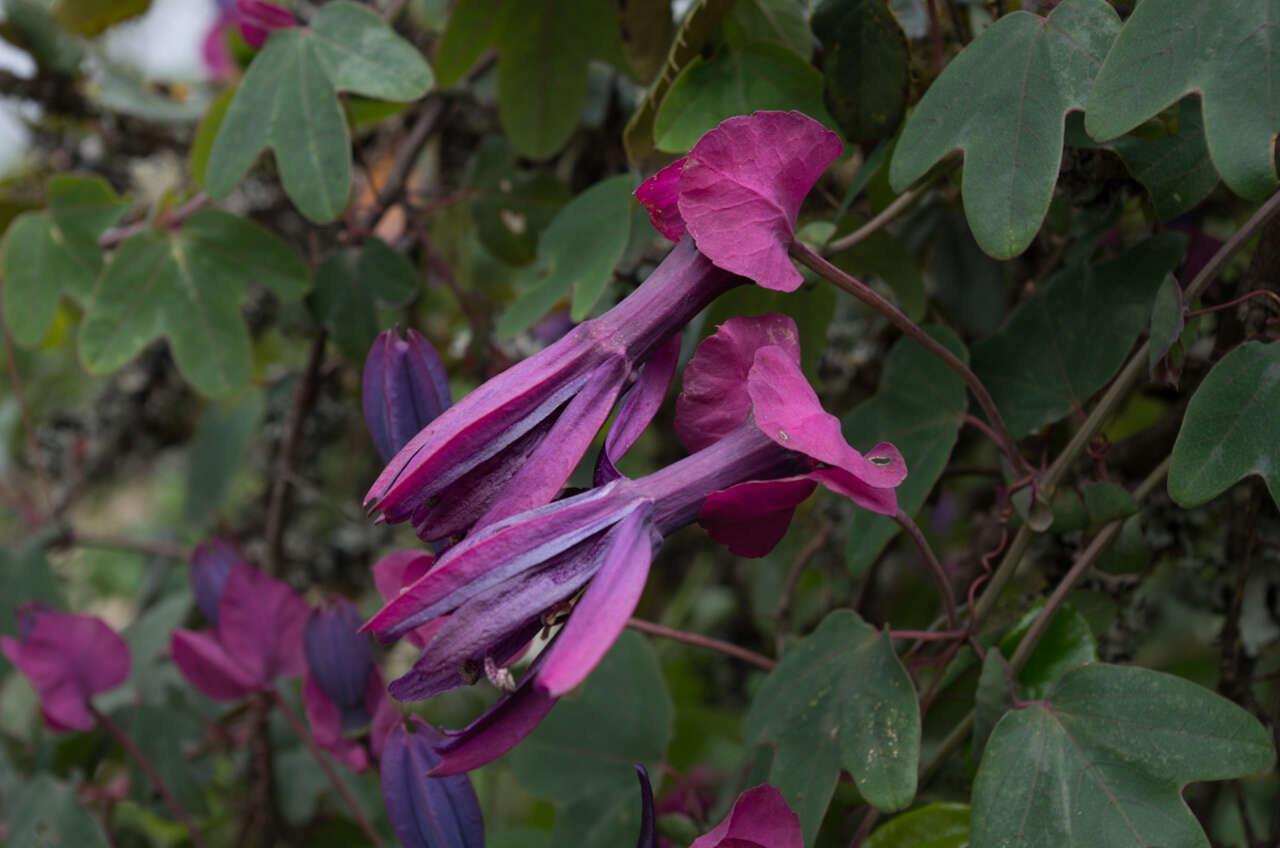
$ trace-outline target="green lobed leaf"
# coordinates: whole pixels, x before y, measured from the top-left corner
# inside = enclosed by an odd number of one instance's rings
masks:
[[[890,182],[897,192],[905,189],[951,151],[964,151],[962,197],[969,224],[981,249],[999,259],[1009,259],[1025,250],[1038,230],[1048,210],[1061,162],[1066,112],[1087,107],[1091,83],[1121,25],[1117,13],[1105,0],[1065,0],[1045,19],[1027,12],[1014,12],[999,19],[955,57],[928,90],[905,125],[890,166]]]
[[[88,370],[104,374],[122,366],[158,336],[166,336],[179,368],[196,389],[210,396],[227,396],[242,387],[250,377],[250,337],[240,315],[240,305],[249,284],[263,285],[284,300],[298,299],[310,283],[305,265],[286,243],[248,220],[216,210],[205,209],[193,215],[178,232],[143,231],[123,242],[100,278],[89,301],[79,335],[81,360]]]
[[[974,698],[974,720],[971,738],[971,758],[975,763],[981,760],[986,744],[995,725],[1012,705],[1010,671],[1007,660],[998,646],[994,645],[988,648],[984,657]]]
[[[1181,258],[1186,241],[1182,234],[1166,232],[1145,240],[1122,255],[1094,267],[1075,265],[1066,267],[1028,297],[996,334],[976,344],[973,350],[973,369],[990,391],[1013,437],[1021,438],[1086,405],[1091,395],[1105,384],[1121,366],[1136,336],[1146,326],[1151,304],[1160,284]]]
[[[825,103],[846,138],[859,143],[875,142],[891,134],[905,113],[910,82],[910,54],[906,35],[885,0],[823,0],[813,13],[812,28],[824,47],[823,67]]]
[[[97,821],[79,801],[74,788],[46,773],[42,773],[28,780],[6,799],[5,816],[5,844],[15,846],[47,846],[53,848],[108,848],[109,844]]]
[[[800,110],[830,127],[836,126],[822,102],[822,75],[795,52],[777,43],[757,41],[739,49],[723,48],[709,60],[697,58],[690,62],[675,80],[657,112],[654,124],[655,143],[658,149],[673,152],[688,151],[701,136],[727,118],[760,110]]]
[[[511,142],[522,154],[535,158],[547,158],[561,149],[576,127],[587,96],[588,62],[595,58],[621,68],[627,67],[620,40],[618,19],[610,4],[587,0],[462,0],[456,6],[443,33],[436,59],[442,86],[454,85],[488,47],[498,48],[498,93],[500,118]]]
[[[952,803],[934,803],[892,818],[873,832],[865,843],[865,848],[968,848],[970,808],[968,804]]]
[[[1189,508],[1212,499],[1249,474],[1263,478],[1274,501],[1280,505],[1280,439],[1276,438],[1276,424],[1280,410],[1280,345],[1254,341],[1239,346],[1215,365],[1189,402],[1174,448],[1168,481],[1168,493],[1177,504]]]
[[[1069,604],[1064,604],[1056,613],[1018,674],[1018,684],[1025,697],[1032,700],[1044,697],[1054,683],[1070,670],[1097,660],[1097,644],[1087,621]],[[1043,609],[1044,603],[1039,601],[1001,638],[998,647],[1004,656],[1011,657]]]
[[[908,476],[897,489],[899,507],[911,516],[920,511],[948,461],[969,403],[962,379],[912,340],[903,337],[896,342],[886,357],[878,392],[843,418],[842,427],[851,445],[866,450],[881,441],[890,441],[900,450],[907,464]],[[863,510],[855,510],[846,531],[846,565],[852,575],[860,575],[900,530],[896,522]],[[951,330],[941,327],[926,328],[930,335],[964,360],[968,357],[961,341]]]
[[[587,845],[609,848],[634,842],[639,831],[639,800],[633,763],[652,764],[663,759],[673,731],[673,706],[653,651],[640,635],[627,630],[583,684],[561,700],[541,724],[505,758],[518,778],[530,791],[555,800],[559,808],[553,845]]]
[[[1010,287],[1007,277],[1007,266],[993,259],[980,248],[959,215],[946,215],[937,226],[930,269],[938,285],[934,300],[941,306],[947,320],[968,336],[981,338],[996,330],[1006,313]]]
[[[1204,134],[1203,118],[1197,101],[1188,97],[1180,105],[1176,132],[1154,139],[1146,139],[1131,135],[1122,136],[1105,145],[1120,155],[1130,173],[1146,187],[1151,197],[1157,216],[1162,220],[1169,220],[1195,207],[1211,193],[1218,183],[1219,176],[1210,158]]]
[[[737,0],[722,24],[722,29],[726,42],[737,48],[751,42],[773,41],[786,47],[807,60],[813,53],[814,39],[806,13],[807,2],[803,0]]]
[[[10,225],[0,246],[0,273],[4,286],[4,312],[16,342],[25,347],[34,346],[43,340],[51,325],[61,296],[65,294],[81,302],[87,298],[102,267],[102,254],[96,243],[97,237],[117,221],[129,205],[126,198],[115,194],[103,178],[60,174],[51,178],[47,185],[48,212],[29,212],[17,217]]]
[[[839,610],[827,616],[815,631],[783,654],[780,664],[765,680],[752,703],[745,728],[748,746],[771,742],[775,750],[769,777],[799,816],[808,846],[813,844],[842,768],[850,772],[864,799],[879,809],[890,811],[905,808],[915,795],[921,729],[919,709],[912,682],[893,650],[887,632],[877,631],[851,611]]]
[[[361,366],[377,336],[384,328],[378,321],[378,308],[403,306],[418,292],[419,274],[407,259],[376,238],[369,238],[359,246],[342,250],[327,257],[315,271],[315,289],[307,300],[317,321],[328,327],[338,348],[350,363]]]
[[[230,103],[213,142],[206,171],[207,191],[216,200],[229,194],[264,149],[271,148],[286,192],[303,214],[319,224],[335,219],[346,207],[350,185],[350,141],[346,119],[336,98],[339,90],[385,100],[413,100],[427,92],[432,83],[432,72],[414,47],[397,35],[373,10],[342,0],[324,5],[308,26],[276,30],[254,59]]]
[[[1280,10],[1276,0],[1218,0],[1210,4],[1196,0],[1146,0],[1134,9],[1097,75],[1086,113],[1086,129],[1092,137],[1105,141],[1125,133],[1192,92],[1202,97],[1205,135],[1210,156],[1226,184],[1239,195],[1260,199],[1277,187],[1273,142],[1280,127],[1280,111],[1270,93],[1280,82],[1280,71],[1272,19]]]
[[[974,782],[971,834],[973,848],[1039,848],[1048,844],[1068,848],[1175,846],[1206,846],[1210,844],[1179,793],[1183,785],[1194,780],[1217,780],[1243,776],[1267,769],[1275,757],[1267,732],[1253,716],[1231,702],[1184,679],[1141,668],[1090,663],[1065,674],[1043,698],[1007,713],[995,728]]]

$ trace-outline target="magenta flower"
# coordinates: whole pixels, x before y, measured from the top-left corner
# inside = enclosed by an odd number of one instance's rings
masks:
[[[175,630],[170,643],[171,655],[179,670],[193,686],[210,698],[222,701],[236,700],[254,691],[269,689],[276,678],[300,675],[305,669],[302,641],[302,632],[309,613],[308,607],[289,586],[242,562],[232,566],[218,601],[216,623],[211,632],[196,632],[183,629]]]
[[[896,513],[895,487],[905,477],[905,464],[892,445],[879,445],[868,460],[843,442],[835,419],[825,413],[800,373],[794,323],[780,315],[756,319],[733,319],[701,347],[687,371],[696,381],[711,374],[703,352],[720,350],[726,337],[736,340],[740,356],[715,358],[716,367],[742,369],[739,357],[747,356],[754,363],[739,386],[724,386],[725,405],[735,407],[744,391],[749,399],[737,421],[717,414],[710,423],[728,430],[695,454],[641,479],[617,478],[600,487],[484,526],[443,554],[421,577],[401,590],[365,626],[386,642],[448,615],[410,672],[390,685],[391,695],[402,700],[420,700],[472,682],[572,607],[565,626],[525,674],[518,688],[472,725],[437,748],[445,757],[438,774],[453,774],[481,765],[506,751],[533,728],[558,698],[579,684],[613,644],[639,600],[652,558],[665,535],[697,519],[718,539],[761,556],[780,538],[797,503],[820,483],[877,512]],[[725,529],[738,520],[735,509],[764,529],[749,528],[745,547]],[[699,417],[689,412],[685,427],[699,432]],[[789,336],[787,347],[770,343]]]
[[[384,680],[373,660],[368,638],[359,632],[362,621],[354,606],[346,599],[340,599],[325,608],[313,610],[304,627],[303,643],[308,673],[303,688],[303,699],[315,742],[357,773],[368,767],[371,749],[374,758],[380,757],[387,737],[399,716],[387,695]],[[357,738],[365,729],[371,729],[369,750]]]
[[[189,567],[191,583],[197,606],[210,623],[216,625],[218,618],[218,607],[227,579],[236,564],[248,566],[236,549],[223,539],[213,538],[197,546],[192,553]]]
[[[407,338],[402,341],[397,328],[380,333],[371,348],[364,365],[362,389],[363,408],[369,431],[383,461],[387,462],[414,436],[453,403],[443,363],[435,350],[425,338],[412,329],[407,331]]]
[[[99,618],[55,611],[38,602],[29,602],[16,609],[17,637],[0,636],[0,649],[12,664],[28,678],[39,697],[42,715],[47,726],[57,732],[92,729],[97,723],[90,702],[93,695],[115,688],[127,679],[131,663],[128,645],[112,628]]]
[[[406,723],[398,722],[390,734],[382,757],[380,773],[384,797],[392,827],[404,848],[436,848],[443,845],[452,848],[480,848],[484,845],[483,824],[479,803],[469,779],[463,775],[447,777],[427,777],[428,773],[441,761],[432,747],[440,741],[440,735],[424,721],[414,716]]]
[[[761,784],[740,794],[726,817],[716,828],[694,841],[690,848],[803,848],[804,842],[799,818],[776,788],[768,784]],[[635,765],[640,784],[642,808],[640,837],[636,848],[657,848],[653,794],[647,773],[642,766]]]
[[[261,49],[271,32],[280,29],[296,26],[298,22],[289,11],[277,5],[259,0],[236,0],[235,10],[234,14],[241,34],[247,44],[254,49]]]
[[[788,255],[802,201],[818,178],[843,150],[838,136],[801,112],[762,112],[728,119],[699,139],[688,156],[662,169],[642,185],[636,195],[649,211],[653,225],[667,238],[677,241],[686,231],[691,234],[699,251],[719,267],[748,278],[766,288],[793,292],[803,280]]]

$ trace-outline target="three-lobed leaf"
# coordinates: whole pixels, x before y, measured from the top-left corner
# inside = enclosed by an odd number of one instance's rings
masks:
[[[378,333],[385,329],[378,321],[378,307],[396,307],[406,304],[417,292],[419,280],[417,271],[410,262],[379,239],[370,237],[361,245],[336,252],[325,259],[315,271],[315,288],[308,300],[312,312],[318,321],[329,329],[339,350],[348,361],[354,364],[363,363]]]
[[[1182,786],[1193,780],[1217,780],[1245,776],[1267,768],[1275,758],[1268,733],[1255,718],[1235,704],[1184,679],[1141,668],[1089,663],[1062,676],[1042,699],[1006,713],[992,733],[974,783],[971,834],[973,848],[1039,848],[1048,844],[1065,848],[1148,848],[1152,846],[1208,846],[1208,841],[1180,794]]]
[[[143,231],[123,242],[101,276],[88,303],[79,336],[81,361],[91,372],[104,373],[118,369],[156,338],[166,336],[179,369],[199,392],[212,396],[228,396],[246,383],[251,371],[250,338],[240,314],[240,305],[251,282],[267,287],[284,301],[299,298],[310,284],[307,267],[286,243],[246,219],[207,208],[189,218],[179,232]]]
[[[1191,399],[1174,447],[1167,486],[1171,498],[1183,507],[1193,507],[1212,499],[1247,475],[1257,475],[1265,481],[1273,500],[1280,505],[1280,441],[1277,437],[1277,419],[1280,412],[1280,345],[1253,341],[1241,345],[1215,365]]]
[[[350,188],[351,157],[349,131],[337,94],[341,90],[384,100],[409,101],[426,93],[433,81],[431,70],[413,46],[398,36],[373,10],[342,0],[324,5],[307,28],[295,27],[275,31],[251,64],[224,115],[210,152],[205,175],[209,195],[217,200],[229,194],[264,149],[271,148],[286,192],[302,213],[319,224],[337,218],[346,207]]]
[[[1205,134],[1210,156],[1228,187],[1244,197],[1259,199],[1277,187],[1273,142],[1280,127],[1280,105],[1270,93],[1280,84],[1280,59],[1273,21],[1280,9],[1275,0],[1146,0],[1135,8],[1097,75],[1086,113],[1085,127],[1092,137],[1105,141],[1129,131],[1190,93],[1198,93],[1202,98]]]
[[[892,647],[887,633],[876,630],[851,611],[839,610],[826,617],[816,630],[785,653],[776,669],[766,678],[751,706],[745,729],[748,744],[770,743],[775,747],[769,777],[799,816],[809,846],[813,844],[842,768],[850,772],[865,801],[886,812],[904,808],[914,799],[921,732],[919,708],[912,683]]]
[[[979,245],[995,258],[1008,259],[1026,250],[1047,213],[1061,163],[1066,113],[1086,108],[1093,79],[1120,27],[1119,16],[1105,0],[1065,0],[1045,19],[1027,12],[1014,12],[999,19],[954,58],[926,93],[905,125],[890,166],[890,181],[897,192],[905,189],[951,151],[964,152],[962,197],[967,218]]]

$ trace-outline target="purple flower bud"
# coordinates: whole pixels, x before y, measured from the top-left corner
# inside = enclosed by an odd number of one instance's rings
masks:
[[[127,644],[111,627],[97,617],[57,612],[37,602],[21,606],[16,612],[19,634],[17,638],[0,637],[0,649],[13,665],[29,679],[39,696],[42,714],[47,725],[57,732],[91,729],[96,723],[89,701],[92,696],[120,685],[128,676],[131,660]]]
[[[363,408],[369,431],[384,462],[388,461],[421,430],[452,405],[452,400],[443,363],[435,350],[425,338],[412,329],[407,330],[407,340],[401,340],[398,328],[381,333],[375,341],[367,357],[363,374]]]
[[[229,575],[236,564],[246,564],[236,550],[224,540],[213,538],[197,546],[192,553],[190,561],[190,578],[197,606],[208,621],[216,626],[218,619],[218,607]]]
[[[653,792],[647,771],[641,764],[634,764],[641,791],[641,826],[636,848],[658,848],[655,824],[655,809]]]
[[[326,608],[313,610],[305,625],[303,643],[308,669],[323,693],[339,709],[341,730],[344,734],[368,725],[372,717],[366,707],[366,692],[370,675],[374,668],[368,637],[359,632],[363,619],[347,599],[339,599]]]
[[[464,775],[445,777],[426,777],[441,760],[432,748],[441,741],[440,735],[425,722],[415,716],[409,718],[409,724],[398,723],[388,736],[382,756],[380,773],[384,797],[393,830],[405,848],[482,848],[484,843],[483,822],[478,801],[469,779]]]

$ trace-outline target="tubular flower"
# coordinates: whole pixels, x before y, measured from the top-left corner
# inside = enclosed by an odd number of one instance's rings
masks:
[[[127,644],[110,626],[97,617],[57,612],[35,601],[19,606],[16,615],[18,637],[0,637],[0,650],[16,668],[26,676],[39,696],[41,711],[46,725],[54,731],[89,730],[97,724],[89,701],[93,695],[115,688],[128,678],[131,660]]]
[[[761,784],[740,794],[725,819],[711,831],[694,841],[690,848],[803,848],[804,842],[799,818],[776,788],[768,784]],[[655,810],[652,790],[647,772],[642,766],[635,765],[641,791],[641,831],[636,848],[659,848],[655,830]]]
[[[388,461],[415,435],[449,407],[452,400],[443,363],[435,350],[425,338],[411,328],[401,340],[398,328],[381,333],[370,349],[363,370],[362,393],[363,409],[368,428],[378,451],[384,462]]]
[[[439,734],[417,716],[409,718],[408,724],[399,721],[391,731],[382,757],[380,774],[384,797],[392,827],[401,843],[408,848],[482,848],[484,842],[482,818],[478,800],[467,776],[435,777],[426,776],[441,760],[432,747],[441,740]]]
[[[244,563],[235,563],[228,574],[218,603],[216,621],[212,632],[198,632],[181,629],[175,630],[170,643],[171,655],[180,672],[199,690],[211,699],[225,701],[236,700],[252,692],[269,688],[277,677],[301,675],[305,670],[301,633],[308,616],[308,607],[289,586]]]
[[[365,626],[387,642],[448,614],[411,671],[391,684],[390,693],[400,700],[420,700],[477,680],[497,658],[505,658],[571,607],[565,626],[524,675],[519,686],[470,727],[438,746],[445,759],[436,773],[450,774],[474,768],[505,752],[537,724],[558,698],[581,682],[615,641],[639,600],[651,561],[666,534],[699,519],[718,540],[732,539],[727,529],[743,516],[767,529],[753,534],[750,552],[761,556],[782,536],[794,508],[819,482],[878,512],[896,513],[895,487],[905,477],[905,465],[892,445],[880,445],[867,459],[840,440],[838,422],[822,410],[799,370],[797,344],[785,348],[771,342],[796,334],[790,319],[775,315],[759,319],[732,319],[716,334],[733,336],[753,363],[744,380],[748,401],[737,422],[717,417],[717,425],[732,428],[694,454],[655,473],[635,480],[618,477],[599,487],[484,526],[440,556],[424,575],[403,589]],[[708,340],[688,368],[695,377],[710,367],[701,359]]]
[[[197,606],[210,623],[216,625],[218,618],[218,607],[228,577],[236,564],[248,566],[238,552],[225,540],[214,538],[197,546],[192,553],[189,567],[191,583]]]
[[[815,181],[842,150],[837,136],[799,112],[762,112],[728,120],[702,138],[687,158],[652,177],[637,193],[660,231],[679,243],[638,289],[601,317],[579,324],[551,346],[485,383],[413,438],[388,464],[366,496],[366,506],[390,522],[411,521],[426,542],[447,539],[547,502],[557,494],[611,412],[624,387],[640,376],[617,419],[625,424],[598,467],[598,482],[617,476],[611,462],[636,438],[660,403],[678,352],[667,347],[683,326],[720,293],[745,281],[738,274],[774,289],[793,290],[802,279],[787,257],[800,205]]]
[[[308,673],[303,688],[303,700],[315,741],[354,771],[359,773],[369,766],[369,753],[357,737],[367,728],[371,729],[371,749],[375,759],[381,755],[387,735],[397,720],[398,714],[386,693],[385,682],[373,660],[368,638],[359,632],[361,618],[350,601],[341,598],[326,608],[313,610],[304,627],[303,644]]]

